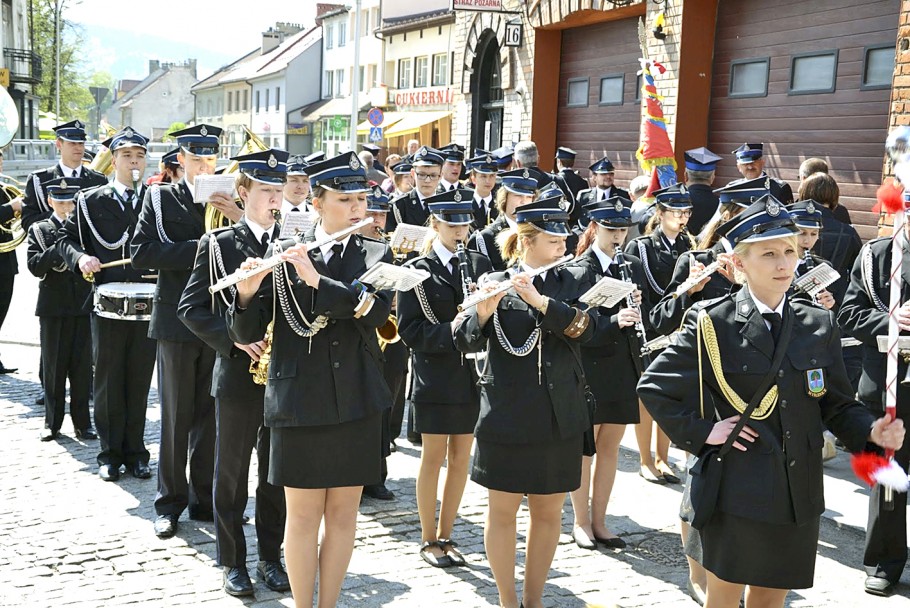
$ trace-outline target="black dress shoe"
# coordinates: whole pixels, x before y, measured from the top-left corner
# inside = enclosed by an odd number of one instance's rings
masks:
[[[93,440],[97,439],[97,435],[94,429],[90,426],[84,429],[75,429],[75,435],[77,439],[86,440]]]
[[[45,403],[45,399],[43,395],[41,395],[35,399],[35,404],[38,405],[42,405],[42,407]]]
[[[128,470],[132,476],[138,479],[147,479],[151,477],[151,472],[150,468],[147,464],[142,462],[139,462],[132,465],[128,466]]]
[[[111,464],[104,464],[99,467],[98,474],[102,480],[111,482],[118,481],[120,477],[120,471],[119,467]]]
[[[887,578],[874,576],[868,576],[865,581],[864,588],[867,593],[879,596],[886,596],[890,595],[895,584],[888,580]]]
[[[9,374],[14,373],[19,369],[17,368],[8,368],[3,365],[1,361],[0,364],[0,374]]]
[[[164,539],[173,537],[178,529],[178,521],[179,515],[159,515],[154,523],[155,534],[160,538]],[[248,575],[246,580],[249,580]]]
[[[233,568],[225,567],[223,577],[224,582],[223,587],[224,591],[230,595],[235,596],[250,596],[254,594],[253,586],[248,573],[245,567],[237,567]]]
[[[594,539],[589,538],[582,528],[577,527],[573,530],[572,537],[577,546],[580,548],[588,550],[597,550],[597,543]]]
[[[596,533],[594,537],[597,542],[602,543],[605,547],[609,548],[620,549],[625,548],[627,544],[624,540],[618,537],[614,537],[610,538],[597,536]]]
[[[372,484],[363,487],[363,494],[372,498],[383,500],[394,500],[395,496],[393,492],[386,487],[383,483],[378,484]]]
[[[40,434],[40,440],[43,442],[48,442],[54,440],[58,437],[59,432],[48,428],[43,428]]]
[[[189,507],[188,512],[189,518],[194,521],[214,522],[214,514],[212,508],[196,507]]]
[[[259,576],[269,589],[274,591],[281,592],[290,591],[291,588],[288,577],[280,561],[259,561],[257,567],[257,572]]]

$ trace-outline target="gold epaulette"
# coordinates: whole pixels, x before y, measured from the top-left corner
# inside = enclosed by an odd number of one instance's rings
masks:
[[[721,356],[713,322],[705,310],[700,312],[698,319],[698,328],[701,333],[712,369],[722,394],[729,404],[741,414],[748,408],[748,402],[740,397],[727,382],[722,369]],[[752,413],[751,418],[757,420],[763,420],[769,417],[773,411],[778,401],[778,388],[775,383],[765,395]]]

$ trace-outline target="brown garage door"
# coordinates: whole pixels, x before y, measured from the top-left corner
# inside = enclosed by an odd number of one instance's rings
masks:
[[[557,124],[557,145],[573,148],[578,154],[575,166],[583,177],[588,175],[587,168],[593,161],[607,155],[617,168],[617,185],[624,188],[639,171],[634,155],[638,145],[640,105],[636,84],[640,52],[637,37],[637,18],[633,18],[589,26],[564,30],[562,36],[560,82]],[[587,86],[587,95],[582,93]],[[601,93],[603,87],[603,104]]]
[[[893,60],[900,0],[768,0],[758,3],[719,1],[709,141],[709,147],[725,157],[718,169],[717,185],[739,177],[730,151],[744,142],[763,141],[768,172],[788,181],[796,194],[799,164],[809,156],[826,159],[841,189],[841,203],[847,207],[863,239],[874,236],[877,217],[869,212],[882,176],[883,146],[887,133],[890,92],[890,73],[887,62]],[[760,91],[763,70],[767,70],[767,95]]]

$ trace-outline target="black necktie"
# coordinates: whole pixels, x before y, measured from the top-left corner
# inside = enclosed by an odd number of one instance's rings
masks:
[[[456,186],[453,184],[449,187],[449,191],[455,190]]]
[[[608,270],[609,276],[615,279],[619,279],[619,271],[618,273],[619,267],[616,262],[613,262],[609,265]]]
[[[294,212],[299,212],[300,210],[299,208],[295,206],[296,207],[292,207],[291,211]]]
[[[131,189],[127,188],[124,192],[125,200],[130,206],[134,206],[134,198],[135,191]]]
[[[537,275],[533,280],[533,284],[537,291],[542,294],[544,286],[544,279],[542,275]]]
[[[270,235],[271,234],[267,231],[262,234],[260,241],[260,252],[264,255],[271,241]]]
[[[334,278],[338,278],[338,275],[341,265],[344,247],[341,243],[335,243],[332,247],[332,256],[327,263],[327,266],[331,274]]]
[[[771,312],[767,313],[762,313],[762,317],[771,325],[770,331],[775,343],[779,340],[782,327],[782,320],[781,315],[775,312]]]

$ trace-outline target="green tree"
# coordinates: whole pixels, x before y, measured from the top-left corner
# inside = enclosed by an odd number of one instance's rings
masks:
[[[35,88],[35,93],[40,99],[41,110],[55,112],[57,85],[60,90],[60,111],[59,122],[79,118],[85,120],[89,109],[93,106],[93,100],[80,75],[82,66],[79,54],[79,50],[83,43],[81,31],[77,26],[65,18],[65,9],[79,0],[32,0],[32,16],[33,50],[40,57],[42,68],[42,80]],[[56,44],[55,11],[60,6],[60,83],[56,79]]]
[[[168,128],[167,132],[168,134],[163,137],[161,141],[167,142],[174,141],[174,138],[170,134],[177,131],[185,129],[188,126],[182,122],[173,122]]]

